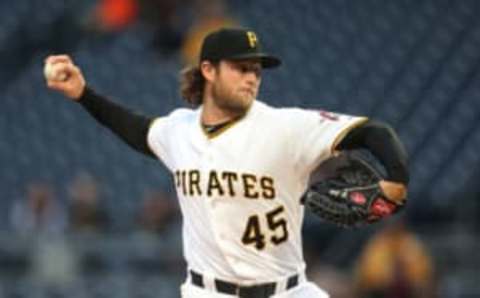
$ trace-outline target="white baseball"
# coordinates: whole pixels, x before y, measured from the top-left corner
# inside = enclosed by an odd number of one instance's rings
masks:
[[[52,81],[64,81],[66,80],[68,76],[66,72],[61,70],[60,64],[48,63],[46,63],[44,67],[44,75],[47,80]]]

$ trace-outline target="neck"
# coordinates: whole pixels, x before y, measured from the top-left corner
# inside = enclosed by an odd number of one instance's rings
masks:
[[[201,120],[204,125],[214,125],[227,122],[239,117],[240,115],[236,113],[229,110],[223,109],[217,105],[212,97],[205,96],[203,100],[203,107],[202,111]]]

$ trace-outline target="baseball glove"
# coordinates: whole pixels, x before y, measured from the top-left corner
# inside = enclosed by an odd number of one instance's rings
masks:
[[[301,201],[315,214],[324,220],[343,227],[354,227],[372,223],[398,212],[403,206],[405,202],[399,203],[390,200],[384,196],[379,184],[379,180],[388,180],[386,171],[382,164],[368,151],[363,149],[342,151],[338,156],[328,160],[312,173],[309,187],[303,196]]]

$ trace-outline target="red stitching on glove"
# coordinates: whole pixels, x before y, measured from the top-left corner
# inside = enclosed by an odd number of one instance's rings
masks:
[[[378,197],[373,203],[371,209],[371,213],[376,216],[381,217],[385,217],[390,215],[395,211],[396,207],[396,205],[383,199],[384,198]]]

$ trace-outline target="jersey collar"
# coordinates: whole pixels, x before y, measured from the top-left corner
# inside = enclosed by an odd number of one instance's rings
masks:
[[[204,135],[209,139],[212,139],[220,135],[229,129],[234,126],[243,119],[247,117],[258,104],[257,100],[255,99],[250,106],[246,112],[242,115],[225,123],[221,124],[219,124],[220,127],[213,129],[212,130],[205,127],[201,122],[201,117],[203,109],[203,105],[199,107],[198,112],[199,117],[198,122]]]

